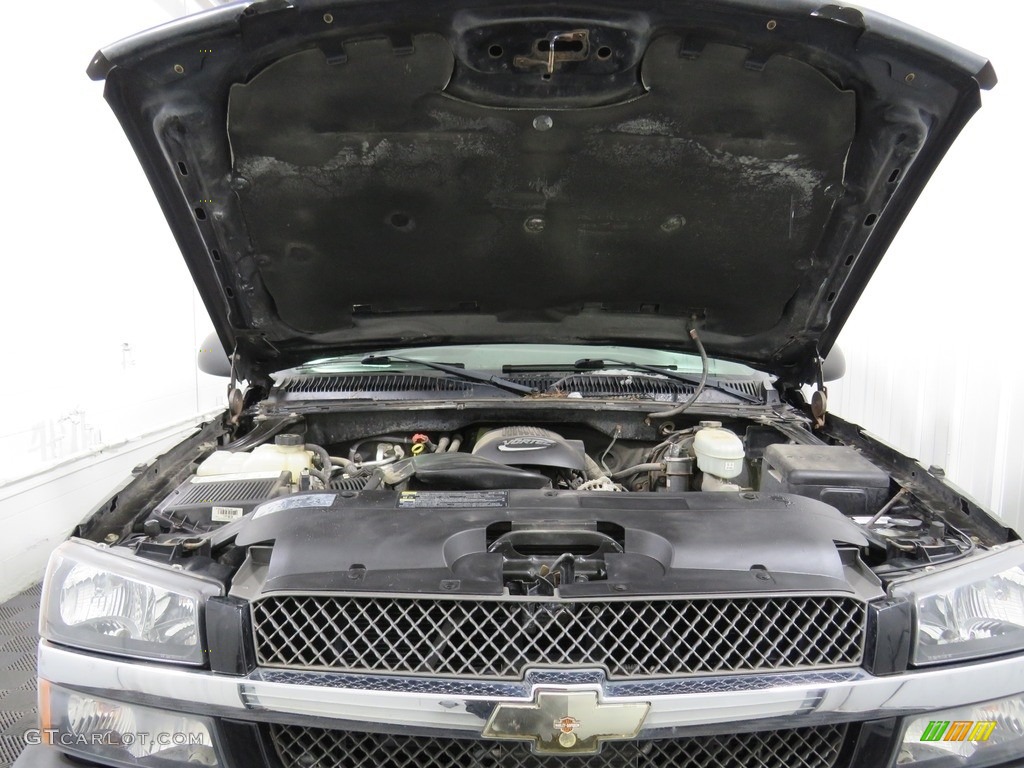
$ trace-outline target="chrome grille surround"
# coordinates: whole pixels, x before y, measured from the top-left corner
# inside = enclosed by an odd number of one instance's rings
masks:
[[[849,667],[862,663],[866,612],[863,601],[847,595],[761,596],[700,598],[588,599],[473,598],[310,595],[272,595],[252,603],[257,664],[266,667],[520,680],[529,667],[604,667],[610,679],[680,676]]]
[[[285,768],[348,768],[358,766],[375,766],[379,768],[525,768],[620,768],[735,768],[750,766],[761,768],[836,768],[847,730],[847,725],[830,725],[781,730],[654,740],[607,742],[596,756],[546,756],[533,754],[528,743],[355,732],[309,727],[272,724],[269,730],[274,747]]]

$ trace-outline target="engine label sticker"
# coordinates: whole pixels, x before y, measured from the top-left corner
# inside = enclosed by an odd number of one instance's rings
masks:
[[[503,508],[508,506],[508,491],[493,490],[495,491],[408,491],[400,493],[397,504],[398,508],[408,509],[413,508]]]
[[[328,493],[326,494],[312,494],[288,497],[265,503],[259,506],[253,516],[253,520],[288,509],[332,507],[338,494]]]
[[[213,506],[211,512],[211,518],[212,522],[230,522],[241,518],[244,514],[244,508],[233,507]]]

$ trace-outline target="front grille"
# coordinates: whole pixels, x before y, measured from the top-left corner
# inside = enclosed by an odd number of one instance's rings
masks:
[[[857,665],[861,662],[865,619],[864,603],[846,596],[822,596],[620,600],[440,599],[305,595],[267,597],[252,604],[257,659],[260,666],[495,678],[520,678],[529,666],[603,666],[611,678],[627,678],[826,668]]]
[[[361,766],[380,768],[618,768],[830,768],[836,766],[847,728],[844,724],[772,731],[656,740],[606,742],[599,755],[570,757],[534,755],[528,743],[365,733],[275,724],[270,727],[271,740],[285,768],[345,768]]]

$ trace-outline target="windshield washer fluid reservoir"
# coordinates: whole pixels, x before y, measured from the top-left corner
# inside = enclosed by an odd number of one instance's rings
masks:
[[[207,476],[290,471],[292,483],[297,483],[303,470],[310,471],[313,467],[312,460],[313,452],[305,450],[301,435],[284,434],[277,436],[275,444],[262,444],[248,452],[216,451],[198,466],[197,476]]]

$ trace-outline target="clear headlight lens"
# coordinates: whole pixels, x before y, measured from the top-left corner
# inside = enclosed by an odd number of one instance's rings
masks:
[[[928,714],[907,722],[901,746],[893,765],[898,767],[909,766],[916,768],[952,768],[962,766],[977,768],[1003,763],[1024,754],[1024,699],[1017,696]]]
[[[202,638],[202,606],[208,596],[221,594],[220,586],[181,572],[157,566],[79,541],[68,541],[52,554],[48,567],[40,616],[40,634],[48,639],[74,646],[133,657],[203,664],[206,656]]]
[[[1024,549],[1018,544],[942,571],[903,581],[893,589],[894,596],[905,597],[915,605],[915,642],[912,658],[913,663],[922,665],[977,658],[1004,653],[1024,650],[1024,567]]]
[[[123,765],[158,768],[178,764],[193,766],[218,766],[219,762],[213,739],[213,724],[207,718],[105,699],[69,690],[41,680],[41,715],[45,741],[65,751],[82,756]]]

